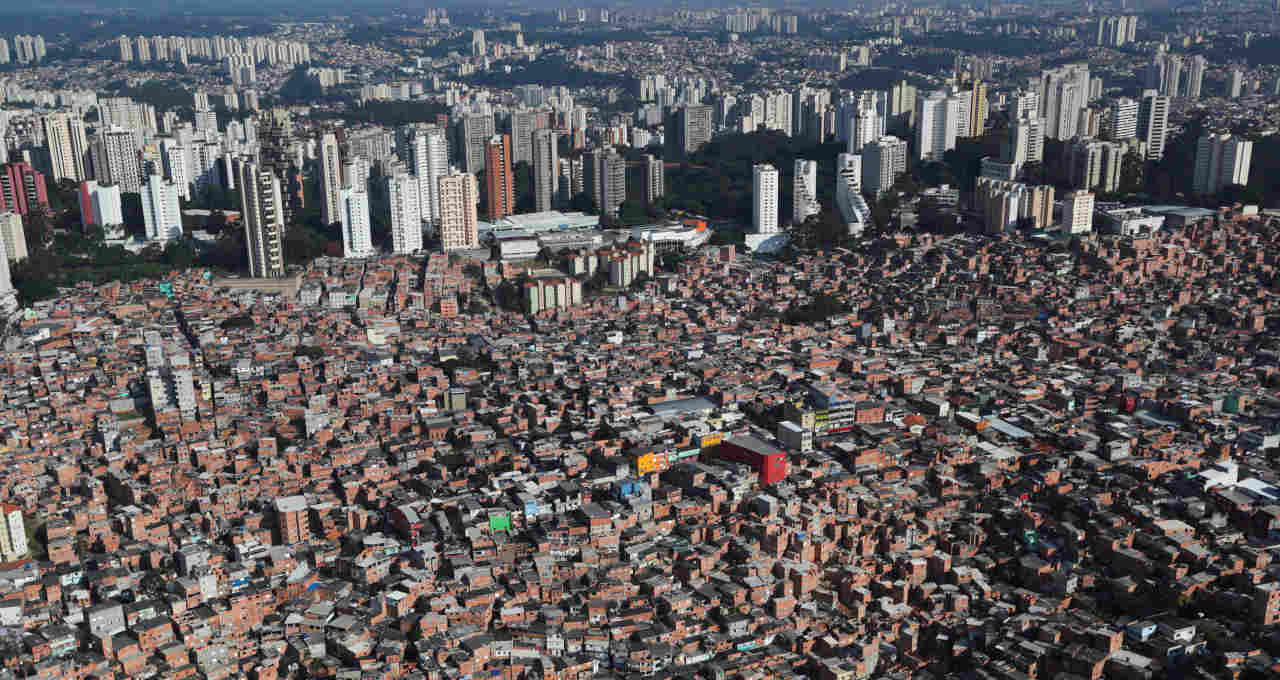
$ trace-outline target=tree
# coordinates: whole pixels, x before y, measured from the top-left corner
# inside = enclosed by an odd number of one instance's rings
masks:
[[[585,192],[581,192],[571,198],[570,207],[572,211],[583,212],[589,214],[596,214],[599,212],[598,207],[590,195]]]
[[[21,304],[28,305],[33,302],[49,298],[57,294],[57,285],[51,277],[51,273],[47,268],[47,258],[34,253],[27,258],[12,265],[11,270],[11,279],[16,290]]]
[[[234,271],[243,270],[247,264],[247,247],[243,229],[222,229],[212,248],[201,255],[200,261],[203,266]]]
[[[145,223],[141,196],[137,193],[121,193],[121,208],[125,226],[128,234],[132,236],[145,237]]]
[[[286,263],[292,265],[304,265],[321,256],[326,254],[329,249],[330,241],[326,236],[307,225],[292,225],[286,232],[283,245]]]
[[[1237,203],[1257,205],[1263,203],[1264,199],[1263,190],[1259,187],[1235,184],[1224,186],[1218,195],[1216,205],[1229,205]]]
[[[75,182],[66,178],[59,180],[50,175],[46,175],[45,180],[47,197],[49,201],[50,213],[55,215],[74,206],[78,208],[78,199],[76,195],[77,186]]]
[[[1144,180],[1145,191],[1163,200],[1174,199],[1181,192],[1191,193],[1192,173],[1188,170],[1194,166],[1195,154],[1198,140],[1205,130],[1204,118],[1195,118],[1184,124],[1182,132],[1166,141],[1164,157],[1146,169]],[[1256,166],[1252,172],[1256,176],[1259,170]],[[1260,158],[1255,148],[1254,159]]]
[[[514,164],[512,173],[513,177],[515,200],[515,213],[519,214],[532,212],[536,211],[536,198],[532,166],[529,162],[521,161]]]
[[[491,291],[491,296],[495,305],[501,308],[511,311],[520,311],[523,300],[521,296],[525,279],[522,274],[518,280],[504,279]]]
[[[634,199],[629,199],[624,201],[619,208],[619,222],[624,225],[636,225],[648,223],[648,213],[646,204],[642,201]]]
[[[212,233],[220,233],[227,223],[225,212],[221,209],[215,207],[211,212],[205,226],[206,230]]]
[[[933,186],[945,184],[952,185],[956,184],[956,178],[949,164],[936,162],[924,162],[915,166],[918,170],[919,183],[929,186]]]
[[[1068,142],[1063,140],[1045,139],[1043,150],[1043,160],[1040,166],[1042,171],[1039,184],[1052,184],[1056,186],[1068,186],[1070,182],[1067,159],[1069,146]]]
[[[280,88],[278,96],[285,103],[298,103],[305,104],[310,103],[324,96],[324,89],[321,85],[319,79],[307,74],[307,66],[299,64],[294,69],[287,80]]]
[[[592,275],[588,276],[584,274],[578,277],[583,287],[584,294],[594,294],[604,289],[608,282],[608,275],[607,268],[602,267],[596,270]]]
[[[1043,163],[1034,161],[1024,164],[1023,169],[1023,177],[1028,184],[1037,185],[1046,184],[1050,183],[1046,172]]]
[[[152,241],[143,248],[139,254],[142,259],[149,262],[157,262],[163,260],[164,250],[157,242]]]
[[[673,273],[677,271],[679,264],[688,258],[688,254],[683,248],[667,250],[658,256],[658,264],[660,269],[665,272],[669,272]]]
[[[27,215],[24,221],[24,236],[29,249],[45,249],[52,239],[52,223],[48,214],[42,209],[38,208]]]
[[[804,138],[794,138],[776,131],[764,131],[747,134],[732,134],[718,137],[678,164],[666,168],[664,203],[667,208],[687,210],[716,219],[726,219],[745,224],[751,221],[753,168],[758,163],[771,163],[778,169],[780,186],[791,186],[795,158],[830,158],[846,149],[839,143],[823,144]],[[820,162],[818,172],[818,200],[828,206],[834,203],[835,169],[833,164]],[[792,213],[790,192],[784,192],[780,197],[779,213],[785,215]]]
[[[839,214],[829,209],[824,209],[817,214],[810,216],[802,224],[794,226],[792,230],[792,246],[800,250],[811,250],[815,249],[828,250],[841,245],[848,239],[848,226]]]
[[[488,185],[486,181],[486,171],[483,169],[476,173],[476,186],[478,191],[477,214],[481,216],[487,215],[489,211],[490,199],[488,192]]]
[[[175,240],[170,242],[166,245],[162,254],[162,258],[165,263],[172,267],[180,269],[186,269],[191,267],[197,260],[195,249],[185,240]]]
[[[904,172],[896,177],[891,189],[908,197],[913,197],[919,193],[920,189],[919,184],[910,172]]]
[[[832,316],[849,312],[851,307],[828,293],[823,293],[816,296],[809,303],[802,305],[793,304],[786,313],[785,319],[788,324],[808,324],[826,320]]]
[[[59,213],[55,213],[57,216],[55,221],[55,225],[58,229],[66,231],[82,231],[84,226],[84,222],[81,212],[81,207],[78,198],[74,198],[68,203],[63,203],[68,207]]]
[[[295,348],[294,356],[304,356],[314,361],[321,360],[327,356],[328,352],[325,348],[312,345],[300,345]]]
[[[943,212],[935,199],[931,197],[922,197],[917,204],[917,213],[918,223],[923,227],[927,229],[939,229],[948,226],[948,222],[953,222],[948,215]]]
[[[230,329],[249,328],[254,326],[255,322],[250,314],[242,314],[241,315],[230,317],[220,323],[220,328],[225,330]]]
[[[1120,174],[1119,189],[1121,193],[1130,194],[1136,194],[1144,191],[1145,175],[1145,162],[1141,155],[1134,151],[1130,151],[1123,157]]]
[[[893,192],[889,192],[879,200],[871,203],[871,217],[872,225],[875,231],[882,233],[888,230],[894,213],[899,203],[898,197]]]
[[[742,245],[744,242],[744,233],[735,231],[715,230],[712,234],[708,242],[709,246]]]
[[[350,123],[369,123],[392,127],[396,127],[418,123],[436,123],[438,115],[448,113],[448,109],[444,104],[437,102],[411,101],[368,101],[359,106],[351,106],[339,116]]]
[[[241,209],[239,192],[235,190],[229,190],[223,187],[220,182],[214,181],[204,185],[200,191],[192,195],[192,199],[185,204],[189,208],[215,210],[230,210],[237,211]]]
[[[941,182],[960,186],[963,191],[972,191],[981,172],[981,159],[988,156],[998,157],[1000,153],[1001,135],[996,132],[977,137],[958,138],[955,149],[945,152],[944,159],[955,181]]]
[[[136,101],[147,103],[152,105],[158,110],[190,109],[192,105],[192,98],[189,92],[175,81],[165,80],[149,80],[136,87],[125,87],[120,89],[119,95],[130,97]]]

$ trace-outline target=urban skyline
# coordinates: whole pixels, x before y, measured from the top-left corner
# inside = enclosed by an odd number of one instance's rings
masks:
[[[0,678],[501,680],[1122,680],[1271,678],[1280,663],[1280,137],[1280,2],[957,3],[610,5],[61,2],[0,10],[0,207],[0,466]]]

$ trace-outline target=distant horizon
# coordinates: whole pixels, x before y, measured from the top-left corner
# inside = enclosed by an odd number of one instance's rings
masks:
[[[831,2],[797,3],[793,2],[743,2],[707,0],[639,4],[631,2],[619,3],[592,2],[584,3],[568,3],[543,0],[518,4],[501,0],[480,0],[476,2],[456,2],[452,0],[442,0],[429,5],[401,0],[365,0],[356,3],[331,0],[300,2],[293,0],[188,0],[177,6],[172,1],[156,0],[151,2],[135,0],[55,0],[35,8],[16,6],[0,9],[0,16],[33,16],[69,13],[126,13],[130,11],[161,13],[168,16],[198,13],[203,14],[208,10],[218,10],[211,16],[234,16],[243,11],[247,17],[282,10],[301,10],[309,14],[319,9],[333,8],[351,11],[396,9],[413,13],[422,13],[431,8],[470,10],[483,7],[486,11],[503,10],[515,13],[552,11],[563,8],[600,8],[613,10],[673,8],[713,9],[718,8],[767,8],[780,10],[805,11],[872,9],[892,4],[898,7],[981,7],[990,3],[985,1],[961,2],[858,3],[857,7]],[[1136,3],[1143,7],[1108,8],[1094,7],[1094,12],[1138,12],[1168,9],[1178,3],[1154,1]],[[1024,3],[1032,8],[1079,7],[1078,3],[1062,1],[1047,2],[1033,0]]]

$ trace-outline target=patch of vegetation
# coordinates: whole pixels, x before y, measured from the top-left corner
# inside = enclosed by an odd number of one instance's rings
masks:
[[[28,555],[32,560],[41,561],[48,559],[45,523],[42,517],[34,516],[24,523],[28,549]]]
[[[255,325],[253,318],[246,314],[231,317],[223,321],[220,326],[223,330],[249,328]]]
[[[753,165],[760,163],[771,163],[779,171],[779,187],[792,187],[795,159],[802,158],[818,160],[818,199],[825,205],[833,205],[835,181],[835,157],[846,149],[843,143],[820,144],[808,139],[789,136],[776,131],[760,131],[747,134],[724,135],[713,140],[683,163],[666,167],[664,207],[670,209],[683,209],[715,219],[730,219],[742,224],[750,224],[752,217]],[[780,191],[779,216],[789,216],[792,212],[791,191]]]
[[[369,101],[357,107],[353,107],[336,115],[349,123],[368,123],[394,127],[418,123],[435,123],[437,116],[448,112],[447,107],[439,102],[431,101]]]
[[[812,301],[803,305],[793,304],[784,315],[784,320],[789,324],[809,324],[826,320],[832,317],[850,312],[852,308],[846,303],[826,293],[817,295]]]

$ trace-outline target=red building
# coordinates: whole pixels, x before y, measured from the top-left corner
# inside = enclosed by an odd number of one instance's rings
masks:
[[[755,468],[759,476],[761,484],[773,484],[785,478],[787,474],[787,463],[786,454],[779,448],[752,436],[736,436],[725,439],[715,450],[715,456],[725,459],[749,464]]]
[[[514,213],[515,202],[513,176],[511,162],[510,136],[506,135],[495,135],[487,143],[485,149],[485,172],[486,198],[488,206],[488,214],[491,221],[503,218]]]
[[[78,197],[82,220],[82,225],[86,227],[94,225],[94,218],[92,200],[92,195],[89,181],[83,181],[79,183],[78,192]]]
[[[0,167],[0,212],[12,212],[25,216],[38,209],[49,210],[49,204],[44,175],[25,162],[11,162]]]

